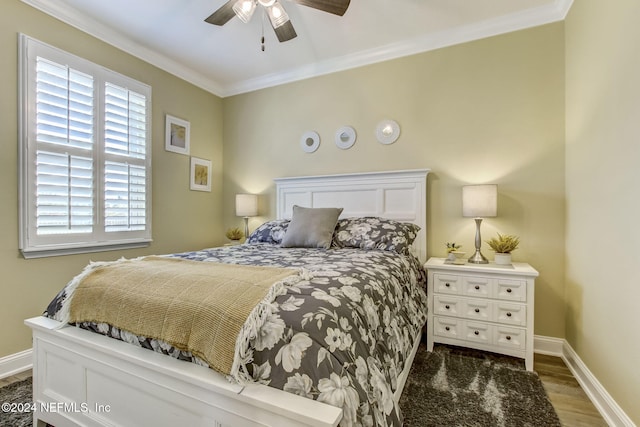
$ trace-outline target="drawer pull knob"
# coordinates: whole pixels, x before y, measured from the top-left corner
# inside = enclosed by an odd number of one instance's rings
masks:
[[[450,331],[450,327],[448,326],[446,326],[445,329],[446,331]]]
[[[450,283],[447,282],[445,285],[446,287],[450,287]]]
[[[448,311],[450,308],[450,306],[449,305],[445,305],[445,307]]]
[[[479,307],[478,309],[477,307],[475,310],[476,313],[479,313],[480,311]]]
[[[477,331],[474,331],[475,336],[476,335],[479,335],[479,331],[475,330]]]
[[[507,334],[506,339],[506,340],[510,341],[511,340],[511,336],[508,336]]]
[[[476,290],[479,290],[480,288],[479,284],[478,286],[477,284],[475,287]]]
[[[512,313],[511,312],[507,312],[506,315],[507,317],[511,317],[512,315]]]
[[[511,287],[510,289],[509,287],[506,291],[507,293],[511,293],[512,291]]]

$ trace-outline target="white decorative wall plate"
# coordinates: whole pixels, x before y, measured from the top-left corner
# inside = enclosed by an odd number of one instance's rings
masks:
[[[399,137],[400,133],[400,127],[398,123],[393,120],[387,120],[389,119],[381,121],[377,126],[376,131],[376,136],[378,141],[383,144],[391,144],[395,142]]]
[[[320,138],[318,133],[314,131],[308,131],[303,134],[300,141],[300,144],[303,150],[308,153],[312,153],[316,151],[320,144]]]
[[[353,146],[356,141],[357,137],[356,132],[354,128],[350,126],[343,126],[336,131],[335,138],[335,142],[338,147],[342,149],[348,149]]]

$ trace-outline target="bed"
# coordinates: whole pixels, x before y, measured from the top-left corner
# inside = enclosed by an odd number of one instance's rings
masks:
[[[249,244],[168,255],[164,258],[218,264],[251,265],[297,268],[302,278],[276,297],[277,314],[271,318],[276,337],[268,333],[247,359],[248,375],[255,381],[235,383],[207,367],[200,358],[169,346],[153,352],[148,349],[159,346],[140,335],[126,342],[107,337],[115,331],[92,322],[75,327],[46,316],[26,320],[34,336],[34,401],[36,405],[33,422],[57,425],[103,425],[312,426],[344,426],[372,423],[383,425],[401,425],[397,403],[414,356],[426,314],[426,302],[422,288],[425,276],[420,263],[426,259],[426,170],[387,172],[276,179],[277,221],[270,221],[255,231]],[[273,238],[301,207],[326,208],[339,206],[343,209],[335,232],[342,231],[338,246],[327,250],[303,248],[282,248]],[[355,235],[347,230],[361,230],[363,226],[383,229],[399,223],[416,224],[413,244],[403,246],[401,241],[387,240],[394,250],[363,250],[349,247]],[[390,309],[377,304],[376,293],[391,301]],[[383,317],[375,318],[372,307],[379,307]],[[394,307],[410,307],[406,314],[394,311]],[[355,282],[367,283],[361,289]],[[58,311],[50,306],[48,312]]]

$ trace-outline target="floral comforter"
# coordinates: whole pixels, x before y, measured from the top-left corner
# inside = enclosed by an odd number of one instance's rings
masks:
[[[275,299],[269,318],[251,344],[253,348],[253,360],[245,361],[250,375],[254,381],[343,408],[342,426],[402,426],[402,416],[393,398],[397,375],[403,370],[414,341],[426,319],[425,273],[418,260],[411,256],[381,250],[280,248],[271,244],[253,244],[218,248],[170,255],[198,261],[285,267],[302,267],[310,273],[309,278],[289,287]],[[84,323],[81,327],[184,360],[206,364],[187,352],[176,349],[165,343],[128,333],[104,324]],[[44,315],[54,317],[67,295],[64,288],[50,304]]]

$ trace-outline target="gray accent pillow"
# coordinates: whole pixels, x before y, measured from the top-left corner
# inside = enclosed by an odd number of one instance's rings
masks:
[[[331,246],[332,238],[338,219],[344,208],[306,208],[294,205],[291,221],[282,240],[281,247],[296,247],[319,248],[327,249]]]

